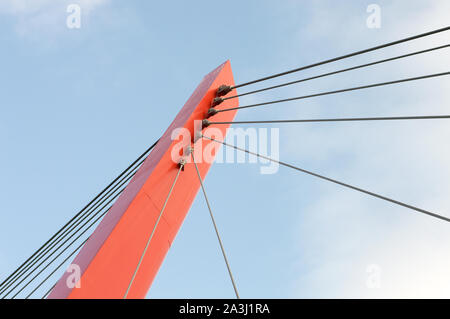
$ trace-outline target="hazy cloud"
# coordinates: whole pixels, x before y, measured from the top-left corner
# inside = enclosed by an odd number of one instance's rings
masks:
[[[64,0],[60,1],[48,0],[4,0],[0,2],[0,14],[8,15],[14,18],[14,23],[13,27],[19,35],[42,40],[42,36],[46,35],[51,37],[59,34],[66,30],[66,19],[68,14],[66,11],[68,5],[73,4],[77,4],[81,7],[82,13],[82,17],[86,18],[96,9],[108,4],[111,0]]]
[[[298,252],[301,257],[296,265],[299,275],[294,295],[295,297],[450,297],[450,258],[448,254],[450,239],[446,223],[339,187],[317,181],[319,192],[312,197],[315,203],[303,211],[294,232],[298,233]],[[448,195],[450,191],[450,147],[450,128],[447,121],[417,121],[408,123],[397,122],[291,125],[281,135],[301,137],[284,139],[283,158],[328,176],[449,216]],[[314,62],[381,43],[446,26],[450,4],[447,0],[419,4],[391,3],[380,2],[383,18],[382,29],[368,29],[365,25],[366,9],[362,5],[359,13],[344,6],[335,7],[328,0],[301,7],[311,13],[312,19],[308,25],[298,31],[300,53],[304,41],[317,42],[317,48],[327,47],[331,50],[310,61]],[[293,103],[300,107],[285,107],[290,113],[290,118],[372,116],[439,114],[448,114],[450,80],[445,77],[386,88],[380,88]],[[336,77],[292,88],[289,95],[299,95],[331,89],[336,89],[419,75],[443,72],[449,69],[448,49],[438,52]],[[435,36],[325,67],[332,70],[399,54],[448,43],[448,33]],[[379,265],[382,271],[380,289],[369,289],[366,284],[368,274],[365,269],[371,264]],[[299,193],[306,179],[299,178]]]

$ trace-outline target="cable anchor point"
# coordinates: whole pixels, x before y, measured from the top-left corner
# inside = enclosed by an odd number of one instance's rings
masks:
[[[214,109],[215,108],[210,108],[207,113],[207,116],[208,118],[215,115],[215,114],[219,113],[218,110]]]
[[[224,99],[219,97],[215,97],[217,98],[214,98],[211,104],[211,108],[212,107],[219,105],[223,102],[224,102]]]
[[[193,139],[194,144],[200,139],[202,139],[203,135],[201,131],[199,130],[195,132],[194,137],[194,141]]]
[[[223,96],[227,94],[231,91],[232,91],[233,88],[230,86],[225,85],[221,85],[218,89],[216,95],[218,96],[216,97],[220,97]]]
[[[179,169],[181,169],[181,171],[184,171],[185,166],[187,162],[186,159],[182,158],[182,160],[181,158],[178,164]]]
[[[207,127],[211,125],[211,122],[206,119],[202,120],[202,125],[203,127]]]

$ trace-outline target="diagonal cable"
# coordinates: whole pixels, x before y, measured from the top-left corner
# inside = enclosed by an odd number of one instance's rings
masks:
[[[43,250],[33,258],[30,261],[26,267],[24,268],[14,276],[8,284],[7,283],[1,293],[5,291],[10,287],[17,281],[22,277],[26,277],[36,270],[36,268],[29,274],[27,276],[27,272],[35,265],[47,255],[48,255],[47,259],[56,253],[58,249],[62,247],[61,245],[55,248],[59,243],[63,242],[63,244],[68,241],[67,237],[71,238],[75,234],[84,226],[78,227],[81,223],[91,216],[98,214],[98,208],[109,199],[110,199],[117,190],[126,183],[134,176],[138,169],[140,164],[146,159],[143,159],[138,165],[135,169],[133,169],[121,179],[117,182],[119,183],[112,188],[100,198],[96,205],[92,207],[87,211],[82,214],[70,227],[65,230],[50,243],[52,244]],[[74,231],[76,232],[69,237],[70,233]]]
[[[426,53],[450,47],[450,44],[434,47],[427,49],[393,57],[355,66],[354,67],[346,68],[331,72],[325,73],[315,76],[305,78],[298,80],[288,82],[277,85],[264,88],[243,93],[236,95],[223,98],[223,100],[227,100],[245,96],[270,90],[287,86],[304,82],[325,77],[342,73],[363,68],[380,64],[404,58]]]
[[[212,222],[216,233],[223,257],[225,261],[226,265],[231,281],[237,299],[240,299],[240,297],[235,283],[229,263],[222,242],[214,217],[208,198],[204,187],[203,182],[194,157],[193,150],[191,150],[191,154],[192,158],[201,186],[204,195],[209,211]]]
[[[79,228],[77,232],[74,233],[69,237],[55,249],[54,253],[64,246],[67,242],[89,223],[95,217],[99,214],[101,215],[97,218],[96,218],[94,222],[83,231],[65,248],[42,269],[30,280],[11,298],[13,298],[25,288],[29,285],[63,253],[72,245],[94,224],[102,217],[106,214],[107,210],[101,214],[99,213],[106,207],[114,200],[120,195],[125,188],[123,188],[120,192],[113,196],[106,204],[101,207],[97,213],[92,216]],[[23,278],[2,297],[3,300],[18,287],[22,283],[42,266],[53,254],[48,256],[36,266],[34,268],[31,272]],[[124,182],[121,186],[126,183]],[[11,283],[14,284],[15,282]]]
[[[23,275],[29,268],[30,263],[32,263],[41,255],[46,253],[51,245],[59,238],[65,234],[68,230],[68,227],[72,227],[75,222],[79,219],[86,215],[86,210],[92,210],[92,207],[107,196],[113,185],[122,181],[126,177],[122,177],[129,172],[137,162],[139,166],[142,162],[138,163],[141,159],[145,157],[156,145],[158,141],[153,144],[143,153],[131,164],[117,177],[104,189],[96,196],[80,211],[73,217],[60,229],[46,242],[12,273],[0,284],[0,294],[4,292],[10,285],[11,281],[15,280],[19,277]]]
[[[405,38],[373,47],[366,49],[358,51],[334,58],[326,60],[305,66],[272,75],[268,76],[255,80],[236,85],[231,88],[234,89],[264,81],[296,72],[302,71],[308,69],[322,65],[341,60],[351,57],[374,51],[384,48],[392,46],[421,38],[450,30],[450,26],[449,26],[438,29],[432,30],[432,31]]]
[[[204,122],[204,126],[208,126],[213,124],[217,124],[221,125],[226,124],[226,125],[233,124],[264,124],[287,123],[300,123],[323,122],[336,122],[359,121],[373,121],[406,120],[419,120],[442,119],[449,119],[450,115],[436,115],[434,116],[408,116],[386,117],[376,117],[354,118],[338,118],[316,119],[308,119],[286,120],[272,120],[250,121],[232,121],[228,122],[222,121],[221,122],[207,121]]]
[[[127,289],[124,295],[123,299],[126,299],[128,295],[142,262],[151,241],[155,233],[157,227],[165,209],[169,199],[171,195],[179,176],[181,171],[183,170],[185,163],[181,162],[178,169],[176,176],[170,189],[165,201],[158,217],[153,228],[149,238],[148,239],[146,243],[146,245],[142,253],[138,263],[131,279]]]
[[[220,143],[228,147],[230,147],[267,160],[281,165],[319,178],[354,190],[361,192],[380,199],[402,206],[410,209],[433,217],[439,219],[450,222],[450,218],[410,205],[375,193],[341,182],[318,174],[295,166],[281,161],[276,160],[266,156],[244,149],[238,147],[233,145],[228,144],[225,142],[221,141],[202,135],[202,137],[215,142]]]
[[[56,282],[41,298],[41,299],[45,299],[55,287],[56,286]]]
[[[233,110],[249,108],[266,105],[292,101],[322,96],[352,91],[371,88],[401,83],[419,80],[433,78],[437,77],[450,75],[450,72],[443,72],[441,73],[433,74],[414,77],[385,82],[361,86],[349,88],[337,90],[324,92],[313,94],[295,97],[266,102],[237,107],[221,109],[216,111],[216,113],[224,112]]]
[[[82,246],[86,243],[89,238],[89,236],[86,240],[82,241],[82,243],[77,247],[60,263],[45,279],[28,294],[25,298],[26,299],[27,299],[38,289],[58,270],[79,250],[80,250]]]
[[[70,247],[79,239],[86,233],[89,228],[87,228],[82,232],[65,248],[55,257],[42,269],[24,286],[12,296],[12,300],[29,285],[46,269],[54,262]],[[104,212],[94,220],[91,226],[98,222],[108,211],[108,210]],[[6,295],[2,298],[3,300],[6,296]]]

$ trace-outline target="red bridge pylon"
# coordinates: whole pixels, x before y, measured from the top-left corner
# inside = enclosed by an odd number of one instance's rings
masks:
[[[172,159],[172,149],[180,143],[178,139],[172,140],[172,132],[178,128],[187,128],[194,138],[194,121],[203,121],[220,85],[234,85],[230,62],[228,61],[207,74],[178,114],[133,178],[90,237],[73,261],[81,270],[79,288],[70,283],[72,274],[65,272],[47,298],[124,298],[131,281],[132,282],[126,298],[144,298],[148,291],[200,187],[198,176],[192,163],[186,164],[175,185],[162,216],[133,280],[132,279],[154,226],[178,172],[178,163]],[[196,160],[202,179],[204,179],[211,165],[209,161],[200,161],[198,154]],[[220,121],[233,121],[236,111],[218,113],[214,118]],[[203,139],[195,144],[197,153],[199,144],[202,150],[212,143],[209,147],[219,148],[217,143]],[[223,103],[220,107],[238,107],[238,99],[231,99]],[[227,124],[213,129],[221,131],[223,137],[226,137]],[[193,145],[188,141],[187,146]]]

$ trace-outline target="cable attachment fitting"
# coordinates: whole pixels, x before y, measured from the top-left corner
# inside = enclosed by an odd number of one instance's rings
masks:
[[[187,146],[184,153],[186,157],[187,156],[191,155],[191,154],[194,150],[195,149],[191,146]]]
[[[194,135],[194,141],[193,139],[194,145],[198,140],[203,138],[203,135],[201,131],[196,131]]]
[[[208,118],[218,113],[218,110],[214,109],[215,108],[210,108],[207,113],[207,116]]]
[[[203,127],[207,127],[211,125],[211,122],[206,119],[202,120],[202,125]]]
[[[232,87],[230,86],[225,85],[221,85],[218,89],[216,94],[218,97],[223,96],[227,94],[231,91],[232,91]]]
[[[187,162],[183,157],[182,160],[181,158],[178,164],[178,167],[182,170],[180,171],[184,171],[184,168]]]
[[[217,98],[214,98],[211,104],[211,108],[212,107],[216,106],[222,103],[223,101],[224,103],[224,99],[219,97],[215,97]]]

